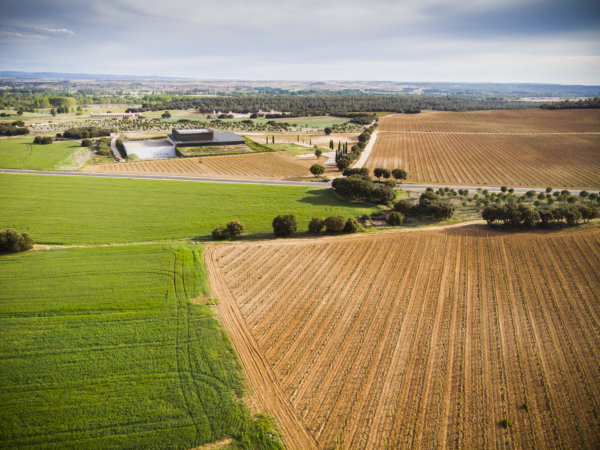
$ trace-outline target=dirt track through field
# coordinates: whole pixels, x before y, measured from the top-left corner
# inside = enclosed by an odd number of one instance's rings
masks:
[[[206,252],[213,293],[222,300],[218,310],[242,360],[254,392],[279,423],[292,445],[307,448],[306,431],[320,448],[525,447],[591,448],[600,446],[600,274],[600,229],[506,235],[475,226],[429,231],[337,239],[258,242],[246,244],[208,246]],[[512,422],[508,429],[500,425],[503,418]]]
[[[600,110],[567,110],[555,111],[535,110],[515,111],[487,111],[464,113],[442,112],[426,112],[414,115],[395,114],[381,119],[378,139],[364,166],[369,168],[384,167],[390,169],[398,167],[408,170],[410,182],[441,184],[502,185],[519,186],[584,187],[589,188],[600,187]]]
[[[307,177],[311,176],[305,162],[298,162],[288,155],[273,152],[267,153],[245,154],[203,157],[179,158],[98,165],[87,166],[82,170],[86,172],[127,174],[152,174],[176,176],[197,176],[202,177],[229,178],[285,179]]]

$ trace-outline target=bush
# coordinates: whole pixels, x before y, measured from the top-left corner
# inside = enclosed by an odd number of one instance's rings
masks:
[[[369,177],[369,173],[370,173],[368,168],[348,168],[343,171],[343,175],[347,177],[350,176],[355,175],[359,175],[365,177]]]
[[[7,136],[22,135],[29,134],[30,130],[26,127],[19,127],[13,126],[6,124],[0,124],[0,135]]]
[[[212,236],[214,240],[223,240],[229,238],[229,234],[228,230],[224,229],[224,228],[219,226],[212,231]]]
[[[231,239],[234,239],[245,231],[245,229],[244,225],[239,222],[240,221],[235,221],[230,221],[226,226],[228,232]]]
[[[0,253],[12,253],[23,252],[29,250],[33,247],[34,242],[30,235],[26,233],[19,233],[13,229],[7,229],[0,232]]]
[[[360,226],[359,222],[354,218],[348,218],[344,226],[343,232],[348,233],[355,233],[359,230]]]
[[[401,169],[393,169],[392,172],[391,171],[393,177],[398,180],[406,180],[407,176],[407,172]]]
[[[329,216],[325,221],[326,232],[339,232],[343,231],[345,226],[346,220],[341,216]]]
[[[394,206],[394,211],[401,213],[405,215],[411,215],[413,208],[413,206],[411,202],[407,200],[399,200]]]
[[[389,179],[391,180],[387,180],[384,182],[384,186],[390,187],[393,188],[397,187],[398,184],[397,181],[393,180]]]
[[[314,164],[310,167],[310,171],[314,176],[318,176],[321,175],[325,172],[325,168],[323,165],[319,164]]]
[[[324,221],[318,217],[313,217],[310,222],[308,226],[308,230],[310,233],[317,234],[321,232],[325,225]]]
[[[388,225],[393,226],[399,226],[403,224],[404,218],[403,214],[395,211],[390,213],[387,220]]]
[[[53,140],[54,139],[50,136],[36,136],[34,139],[33,143],[36,144],[45,145],[52,144]]]
[[[279,215],[274,218],[272,224],[275,236],[278,237],[283,237],[290,236],[297,231],[297,223],[295,215]]]
[[[427,211],[433,218],[437,220],[446,219],[452,217],[455,209],[454,206],[448,203],[440,202],[428,206]]]
[[[106,136],[110,136],[111,130],[103,128],[95,127],[91,126],[89,127],[70,128],[63,132],[63,137],[71,139],[83,139],[97,137]]]
[[[90,139],[83,139],[81,143],[81,146],[84,147],[92,147],[93,143],[94,142]]]

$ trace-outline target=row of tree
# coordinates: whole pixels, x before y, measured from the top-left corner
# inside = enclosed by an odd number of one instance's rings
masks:
[[[5,136],[9,136],[24,135],[29,134],[30,131],[29,128],[21,126],[15,126],[11,124],[0,124],[0,135]]]
[[[490,225],[498,224],[500,223],[505,226],[531,228],[540,225],[547,226],[551,224],[558,224],[565,223],[570,226],[577,225],[581,220],[588,221],[599,216],[598,209],[592,206],[584,205],[554,208],[553,209],[534,207],[522,204],[514,204],[510,203],[503,205],[492,204],[483,209],[482,213],[482,217]]]
[[[195,109],[203,113],[210,113],[214,111],[231,111],[241,113],[255,113],[260,110],[288,111],[291,116],[324,115],[344,116],[349,114],[382,111],[415,113],[425,109],[453,111],[496,109],[519,109],[532,107],[526,102],[511,102],[495,98],[482,98],[459,96],[445,96],[431,95],[413,96],[398,94],[353,94],[343,95],[327,93],[316,95],[246,95],[242,96],[228,95],[194,97],[162,95],[146,96],[142,99],[142,107],[130,111],[134,112],[155,111],[169,109]],[[370,123],[371,119],[364,115],[357,115],[351,119],[357,123]]]
[[[109,136],[112,130],[106,128],[102,128],[93,126],[89,126],[87,127],[69,128],[62,133],[62,135],[57,134],[57,137],[62,137],[70,139],[85,139],[92,138],[96,137]]]

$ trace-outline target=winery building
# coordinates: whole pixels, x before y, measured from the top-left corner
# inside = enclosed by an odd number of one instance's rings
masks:
[[[172,133],[167,136],[167,140],[172,143],[175,147],[190,146],[198,147],[203,146],[236,145],[243,144],[246,142],[243,138],[232,132],[221,132],[204,128],[199,129],[188,129],[184,130],[172,129]]]

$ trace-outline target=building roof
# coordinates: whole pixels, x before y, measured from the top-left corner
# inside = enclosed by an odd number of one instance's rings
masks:
[[[200,128],[198,129],[173,129],[179,134],[185,135],[188,134],[194,134],[207,133],[212,131],[206,128]]]

